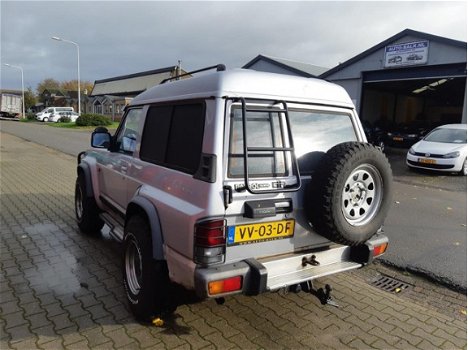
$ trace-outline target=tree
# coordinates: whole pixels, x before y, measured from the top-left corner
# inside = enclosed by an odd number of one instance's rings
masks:
[[[52,78],[46,78],[38,84],[37,89],[38,96],[42,94],[44,90],[49,89],[53,89],[55,90],[60,89],[60,82]]]
[[[25,103],[25,107],[26,111],[28,110],[36,104],[37,100],[37,98],[33,92],[31,87],[28,87],[24,94]]]
[[[77,91],[77,80],[72,80],[68,81],[65,81],[60,83],[60,87],[64,90],[69,91]],[[91,92],[94,84],[88,81],[80,81],[80,87],[81,93],[85,93],[86,90],[88,95]]]

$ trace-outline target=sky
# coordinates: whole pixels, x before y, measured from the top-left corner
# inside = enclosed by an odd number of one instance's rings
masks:
[[[0,0],[1,21],[0,89],[21,89],[21,70],[5,67],[5,63],[22,67],[24,72],[24,86],[36,90],[38,83],[47,78],[63,81],[77,79],[77,48],[72,44],[52,40],[53,35],[79,44],[81,80],[93,81],[177,65],[179,59],[185,71],[222,63],[228,68],[239,68],[260,54],[293,60],[331,68],[357,55],[407,28],[456,40],[467,41],[467,2],[431,1],[340,1],[289,1],[259,2],[242,1],[236,2],[214,1],[209,2],[113,1],[10,1]]]

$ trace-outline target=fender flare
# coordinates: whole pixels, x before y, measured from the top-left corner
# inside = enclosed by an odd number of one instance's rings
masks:
[[[127,208],[126,221],[133,214],[137,212],[143,212],[146,216],[151,229],[153,257],[156,260],[165,260],[163,245],[164,242],[160,223],[159,216],[157,210],[154,206],[151,201],[144,197],[137,195],[130,202]]]
[[[79,175],[81,171],[84,175],[85,180],[86,184],[86,196],[88,197],[92,197],[94,196],[92,180],[91,175],[91,171],[89,165],[83,162],[81,162],[77,167],[77,175]]]

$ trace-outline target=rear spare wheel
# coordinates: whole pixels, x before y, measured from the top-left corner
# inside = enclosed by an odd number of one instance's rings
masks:
[[[383,224],[391,204],[392,198],[392,175],[390,166],[384,154],[376,147],[366,143],[354,142],[346,142],[337,145],[330,149],[324,156],[312,177],[311,186],[307,198],[307,205],[309,216],[315,230],[320,234],[335,242],[348,245],[356,245],[364,242],[374,235]]]

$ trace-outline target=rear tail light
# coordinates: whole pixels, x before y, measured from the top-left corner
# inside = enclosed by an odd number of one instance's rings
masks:
[[[212,295],[220,294],[230,292],[237,291],[242,289],[242,276],[237,276],[233,277],[221,280],[209,282],[208,285],[209,294]]]
[[[384,254],[387,248],[388,244],[389,243],[384,243],[379,245],[378,245],[373,248],[373,256],[375,257]]]
[[[199,222],[195,225],[194,234],[194,263],[206,265],[215,263],[224,262],[226,239],[225,232],[226,224],[225,220],[211,220]]]

